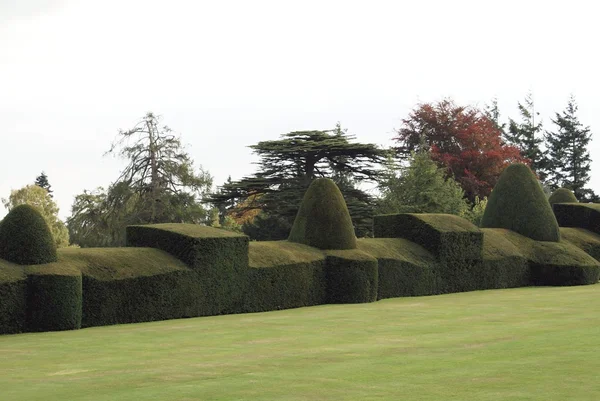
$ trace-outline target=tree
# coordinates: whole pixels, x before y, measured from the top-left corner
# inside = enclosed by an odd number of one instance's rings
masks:
[[[413,151],[427,150],[431,152],[431,157],[438,165],[446,168],[446,176],[455,178],[464,190],[467,198],[472,202],[478,197],[483,198],[488,196],[504,168],[511,163],[523,160],[517,148],[503,144],[501,137],[501,132],[494,122],[478,109],[457,105],[452,100],[446,99],[434,104],[425,103],[417,105],[411,112],[407,118],[402,120],[402,127],[396,131],[397,135],[393,138],[399,145],[396,149],[399,158],[405,162]]]
[[[572,94],[563,113],[555,113],[555,119],[551,120],[556,126],[555,131],[546,131],[546,140],[548,144],[548,164],[550,168],[549,182],[552,189],[563,187],[572,190],[577,198],[582,201],[594,200],[595,194],[589,189],[584,188],[590,179],[591,159],[588,147],[592,134],[589,126],[583,126],[576,115],[579,108]]]
[[[35,182],[35,186],[36,185],[46,190],[51,198],[53,198],[53,194],[52,196],[53,191],[50,184],[49,183],[48,178],[44,171],[42,171],[40,175],[36,178]]]
[[[117,179],[106,191],[99,189],[94,192],[86,192],[77,196],[72,207],[72,215],[68,221],[69,228],[81,246],[111,246],[124,244],[124,234],[126,225],[173,222],[198,224],[207,222],[208,214],[202,203],[203,198],[212,186],[212,177],[201,168],[196,172],[191,158],[183,149],[180,141],[167,126],[160,125],[160,117],[149,112],[142,120],[131,129],[126,131],[119,131],[119,139],[115,141],[107,154],[115,154],[128,160],[128,164]]]
[[[260,210],[264,226],[276,233],[286,232],[285,239],[293,222],[304,194],[311,182],[318,177],[332,178],[339,186],[345,198],[352,217],[357,236],[364,236],[370,232],[372,223],[372,197],[358,187],[361,182],[377,180],[380,172],[374,167],[385,159],[385,151],[372,144],[352,142],[355,138],[340,128],[339,124],[335,129],[323,131],[302,131],[283,134],[279,140],[264,141],[250,147],[260,158],[258,172],[239,181],[224,184],[209,199],[215,206],[230,205],[225,209],[239,212],[246,210]],[[248,224],[244,224],[244,232],[256,234],[255,230],[248,230]],[[272,226],[278,224],[277,230]]]
[[[518,123],[509,118],[509,128],[505,138],[508,143],[516,147],[520,150],[522,156],[529,160],[531,169],[537,174],[541,181],[544,181],[546,176],[546,165],[545,152],[539,147],[543,142],[542,121],[536,122],[536,116],[540,115],[535,111],[535,107],[532,94],[527,93],[524,104],[519,102],[518,107],[522,122]]]
[[[487,118],[491,120],[500,132],[501,138],[505,138],[506,134],[506,123],[500,123],[500,113],[497,98],[493,98],[490,104],[486,105],[483,112]]]
[[[377,212],[381,214],[396,213],[446,213],[464,216],[469,212],[469,206],[464,197],[464,192],[460,185],[451,177],[447,177],[444,169],[439,167],[432,159],[430,153],[424,150],[411,153],[408,166],[398,168],[389,162],[386,172],[386,178],[380,183],[379,188],[382,195],[378,203]]]
[[[17,190],[12,190],[8,199],[2,199],[3,204],[9,211],[19,205],[26,204],[35,208],[42,216],[46,222],[49,228],[57,247],[65,247],[69,245],[69,234],[65,225],[58,217],[59,208],[46,190],[37,185],[28,185]]]

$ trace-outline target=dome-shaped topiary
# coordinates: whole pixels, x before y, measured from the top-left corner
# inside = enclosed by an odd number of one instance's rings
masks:
[[[331,179],[319,178],[312,183],[306,192],[290,233],[288,240],[294,242],[302,243],[320,249],[353,249],[357,247],[355,234],[351,218],[345,201],[342,194],[336,184]]]
[[[523,164],[514,164],[507,167],[501,175],[489,198],[481,223],[481,228],[502,228],[509,229],[529,238],[540,241],[551,241],[558,242],[560,238],[559,226],[551,207],[542,189],[535,176],[528,166]]]
[[[551,195],[548,200],[551,206],[555,203],[573,203],[578,201],[574,194],[571,190],[564,188],[559,188],[554,191]]]
[[[49,263],[57,260],[56,246],[47,223],[39,212],[34,207],[24,204],[15,207],[7,214],[0,226],[0,258],[16,263],[24,265],[29,265]]]

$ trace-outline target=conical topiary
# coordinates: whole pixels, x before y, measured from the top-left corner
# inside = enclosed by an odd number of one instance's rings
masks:
[[[551,206],[555,203],[569,203],[578,202],[578,201],[574,194],[571,190],[564,188],[559,188],[554,191],[551,195],[548,200]]]
[[[357,247],[355,234],[351,218],[345,201],[342,194],[337,186],[331,179],[319,178],[312,182],[305,194],[288,239],[289,241],[301,243],[320,249],[353,249]]]
[[[24,265],[44,264],[57,261],[57,257],[56,246],[47,223],[39,212],[34,207],[24,204],[15,207],[7,214],[0,226],[0,258],[16,263]]]
[[[528,166],[523,164],[514,164],[507,167],[501,175],[489,198],[481,223],[481,228],[502,228],[509,229],[529,238],[540,241],[551,241],[558,242],[560,238],[559,226],[551,207],[542,189],[535,176]]]

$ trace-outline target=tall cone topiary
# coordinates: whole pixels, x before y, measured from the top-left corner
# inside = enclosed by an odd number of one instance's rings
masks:
[[[6,216],[0,226],[0,258],[23,265],[30,265],[50,263],[57,261],[57,255],[55,242],[52,237],[50,230],[46,222],[40,213],[33,207],[27,204],[23,204],[13,208]]]
[[[502,228],[509,229],[529,238],[540,241],[549,241],[558,242],[560,238],[559,226],[551,207],[540,185],[535,176],[528,166],[523,164],[514,164],[507,167],[502,173],[488,200],[486,208],[481,221],[481,228]]]
[[[342,194],[337,186],[331,179],[319,178],[312,182],[305,194],[288,238],[288,241],[302,243],[320,249],[353,249],[357,247],[355,234],[351,218],[345,201]]]
[[[578,201],[574,194],[571,190],[564,188],[559,188],[554,191],[551,195],[548,200],[551,206],[555,203],[573,203]]]

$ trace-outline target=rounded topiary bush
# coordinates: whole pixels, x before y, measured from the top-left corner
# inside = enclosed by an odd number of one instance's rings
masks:
[[[551,207],[542,189],[535,176],[528,166],[523,164],[514,164],[507,167],[501,175],[489,198],[481,223],[481,228],[502,228],[509,229],[529,238],[540,241],[552,241],[556,242],[560,240],[559,226]]]
[[[23,204],[12,209],[6,216],[0,226],[0,258],[16,263],[24,265],[44,264],[57,261],[57,257],[56,246],[46,222],[40,213],[33,207],[29,205]]]
[[[559,188],[552,193],[548,200],[550,205],[557,203],[569,203],[578,202],[578,201],[573,192],[568,189],[564,188]]]
[[[342,194],[337,186],[331,179],[319,178],[312,183],[306,192],[290,233],[288,240],[294,242],[302,243],[320,249],[353,249],[357,247],[355,234],[351,218],[345,201]]]

